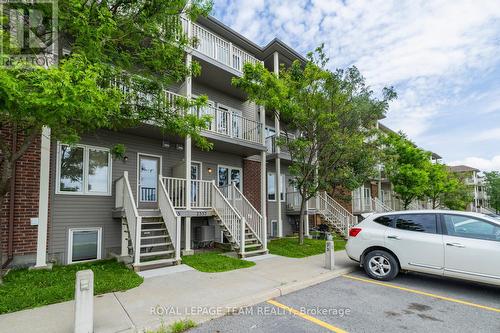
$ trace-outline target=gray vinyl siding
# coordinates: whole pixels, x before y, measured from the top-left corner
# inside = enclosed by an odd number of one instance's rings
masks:
[[[131,188],[135,198],[137,191],[137,173],[138,153],[145,154],[157,155],[162,157],[162,176],[172,176],[172,168],[176,165],[183,162],[185,152],[176,150],[173,144],[170,148],[163,148],[161,139],[148,138],[122,132],[99,131],[96,135],[84,135],[79,143],[111,149],[115,145],[120,143],[125,145],[127,161],[112,159],[112,196],[78,195],[56,194],[54,189],[57,185],[56,170],[57,142],[52,142],[51,153],[51,199],[49,247],[49,253],[51,257],[63,263],[67,263],[68,236],[70,228],[102,227],[102,258],[107,257],[112,250],[118,253],[121,243],[121,225],[119,219],[112,219],[112,210],[114,206],[115,195],[114,182],[123,175],[124,171],[128,171]],[[242,168],[243,160],[241,156],[215,151],[200,151],[193,146],[192,151],[192,160],[202,162],[202,177],[206,180],[215,180],[217,176],[217,166],[221,164]],[[210,175],[208,172],[209,166],[213,171]]]
[[[289,217],[286,213],[286,194],[284,199],[281,203],[281,216],[283,223],[283,234],[284,236],[292,234],[294,231],[294,227]],[[272,229],[271,221],[278,220],[278,205],[276,199],[275,201],[267,200],[267,218],[268,230],[269,236],[271,233],[271,227]],[[281,166],[281,173],[285,175],[285,183],[288,185],[289,184],[290,176],[287,166],[282,163]],[[266,168],[266,173],[273,172],[274,174],[276,169],[274,161],[268,161]],[[289,190],[287,185],[285,189],[286,193]],[[267,185],[266,187],[266,199],[267,197]],[[267,181],[267,173],[266,175],[266,183]],[[276,194],[278,196],[278,190]]]
[[[212,101],[241,111],[243,117],[253,120],[257,121],[257,108],[255,104],[249,101],[243,101],[228,95],[222,92],[205,85],[197,81],[193,81],[192,90],[192,95],[206,95],[208,99]]]

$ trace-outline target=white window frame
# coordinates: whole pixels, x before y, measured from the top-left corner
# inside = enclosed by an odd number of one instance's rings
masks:
[[[274,202],[277,200],[277,196],[279,191],[277,191],[276,176],[276,172],[267,172],[267,176],[266,183],[267,184],[266,189],[267,200],[273,202]],[[269,196],[269,178],[273,179],[274,184],[275,194],[274,192],[275,197],[274,199],[270,199]]]
[[[286,197],[286,176],[285,174],[281,174],[280,191],[280,201],[283,202],[285,201]]]
[[[229,184],[227,185],[231,185],[231,170],[239,170],[240,172],[240,187],[241,185],[240,191],[243,192],[243,169],[239,167],[230,166],[226,165],[219,164],[218,166],[217,164],[217,185],[219,188],[219,180],[220,182],[219,175],[219,168],[224,168],[228,169],[228,178]]]
[[[102,227],[89,227],[85,228],[70,228],[68,232],[68,255],[67,262],[68,264],[88,262],[94,261],[103,259],[102,258]],[[85,231],[97,231],[98,233],[97,246],[97,258],[93,259],[78,261],[73,262],[72,257],[73,251],[72,253],[73,243],[73,235],[76,230],[76,232]]]
[[[278,222],[275,218],[274,220],[271,220],[270,231],[271,231],[270,234],[271,237],[277,237],[278,235],[274,233],[273,223],[274,224],[276,224],[276,230],[279,235],[279,227]]]
[[[55,191],[56,194],[65,195],[77,195],[100,196],[111,196],[112,194],[111,188],[112,180],[112,162],[111,153],[109,148],[94,146],[90,145],[80,144],[73,145],[73,147],[79,148],[83,148],[83,174],[82,191],[79,192],[63,191],[60,190],[61,162],[61,146],[70,146],[70,145],[58,142],[57,146],[56,163]],[[92,150],[104,151],[108,153],[108,177],[107,192],[96,192],[88,190],[88,183],[89,177],[88,173],[89,165],[89,151]]]

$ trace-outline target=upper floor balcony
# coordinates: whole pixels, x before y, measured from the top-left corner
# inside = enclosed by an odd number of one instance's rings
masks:
[[[245,63],[257,64],[262,62],[246,51],[206,28],[197,23],[191,21],[184,18],[182,21],[183,31],[190,37],[196,39],[196,44],[194,48],[194,51],[215,61],[219,64],[235,71],[241,75]]]
[[[261,135],[263,126],[260,122],[244,117],[238,110],[229,110],[215,107],[211,105],[207,105],[199,108],[193,108],[189,111],[201,117],[206,115],[210,116],[210,121],[207,128],[204,130],[204,134],[214,134],[224,139],[228,139],[236,142],[249,143],[255,145],[264,145],[264,143]],[[174,108],[179,99],[184,99],[187,97],[166,90],[165,95],[169,105]]]
[[[265,144],[268,156],[270,159],[278,157],[287,160],[291,160],[291,156],[289,152],[286,148],[282,146],[278,147],[277,136],[276,134],[266,137],[265,142]],[[281,137],[284,137],[284,134],[282,134]]]

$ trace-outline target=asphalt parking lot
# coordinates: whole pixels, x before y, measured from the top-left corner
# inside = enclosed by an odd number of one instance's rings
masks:
[[[189,332],[351,332],[500,332],[500,288],[418,274],[400,274],[395,280],[385,283],[379,283],[369,278],[360,270],[302,290],[283,296],[241,311],[203,324]]]

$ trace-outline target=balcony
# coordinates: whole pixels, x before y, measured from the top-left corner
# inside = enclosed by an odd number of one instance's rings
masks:
[[[272,135],[265,138],[265,144],[267,152],[269,158],[276,158],[275,154],[278,154],[276,135]],[[285,159],[290,161],[291,159],[290,153],[288,151],[285,147],[280,147],[279,152],[279,158]],[[280,137],[284,137],[283,133]]]
[[[261,134],[263,126],[260,122],[242,116],[240,111],[233,109],[230,111],[217,108],[213,106],[208,105],[200,108],[192,108],[190,112],[199,116],[207,115],[211,116],[211,120],[205,132],[214,133],[225,138],[234,139],[235,142],[239,140],[245,143],[249,143],[255,146],[255,144],[263,146],[264,144]],[[172,110],[175,112],[184,112],[186,103],[186,97],[182,95],[166,90],[165,90],[158,96],[142,93],[137,91],[118,80],[112,82],[126,97],[126,102],[133,106],[159,107],[165,110]],[[154,122],[145,122],[149,124],[154,125]]]
[[[207,131],[215,133],[222,136],[238,140],[242,140],[248,142],[256,144],[263,145],[261,133],[262,133],[262,125],[261,123],[244,117],[234,111],[222,110],[212,106],[206,106],[194,111],[200,116],[209,115],[211,118]]]
[[[182,21],[183,30],[188,36],[196,39],[197,43],[194,49],[204,55],[226,66],[235,70],[239,73],[242,73],[244,64],[246,63],[257,64],[262,62],[233,44],[198,24],[184,18]]]

